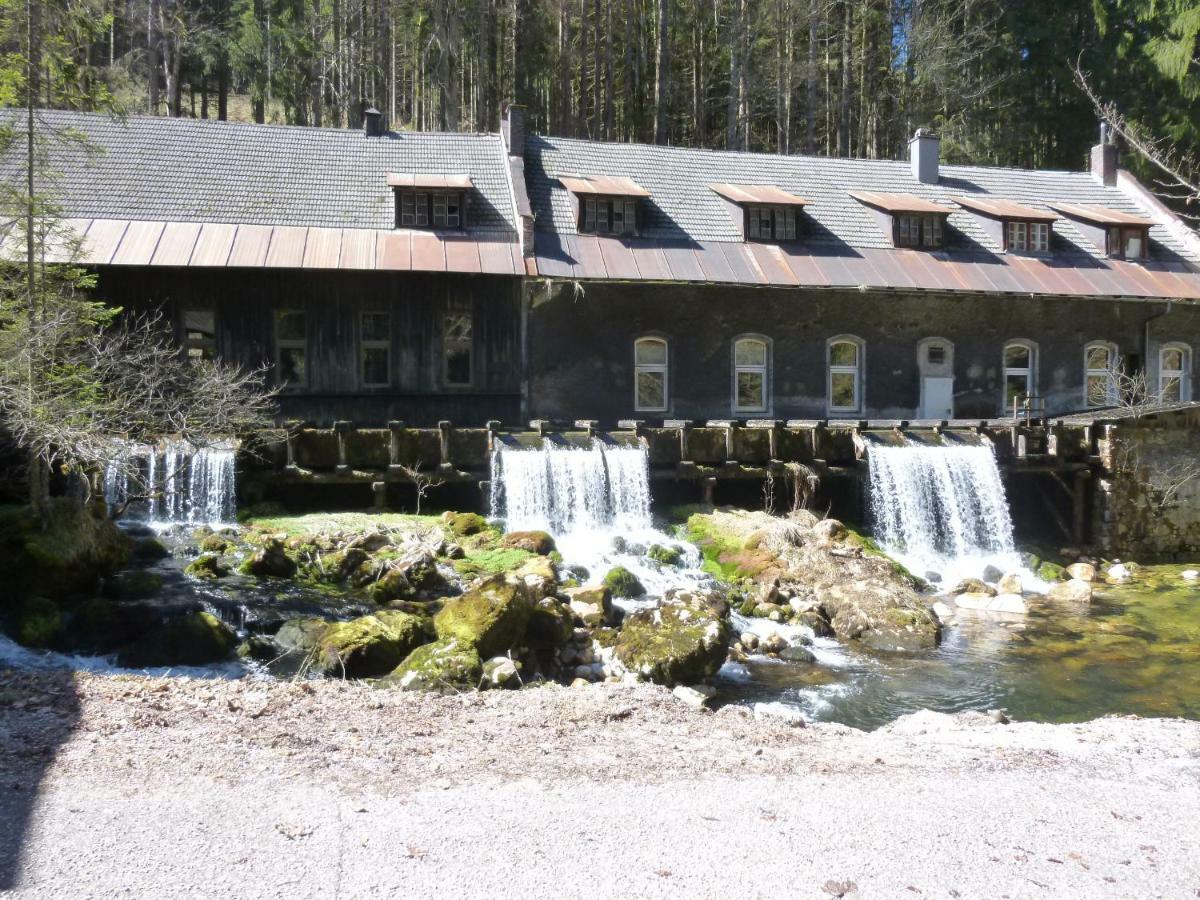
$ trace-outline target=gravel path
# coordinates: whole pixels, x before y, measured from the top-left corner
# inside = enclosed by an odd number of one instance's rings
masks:
[[[445,698],[408,695],[344,683],[262,683],[0,671],[0,892],[19,897],[618,897],[1200,898],[1200,722],[1108,718],[1079,726],[999,725],[982,716],[917,714],[870,735],[837,726],[795,728],[729,707],[713,713],[695,711],[655,687],[546,688]]]

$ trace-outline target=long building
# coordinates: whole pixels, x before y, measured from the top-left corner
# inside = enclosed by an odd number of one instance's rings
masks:
[[[187,353],[271,366],[283,389],[280,419],[363,424],[553,420],[872,419],[993,419],[1014,414],[1055,416],[1114,405],[1122,374],[1143,373],[1151,393],[1165,401],[1190,401],[1197,389],[1193,358],[1200,339],[1200,239],[1118,164],[1116,147],[1103,141],[1076,172],[944,165],[936,135],[918,131],[905,161],[780,156],[610,143],[526,134],[521,109],[512,107],[498,135],[393,132],[371,111],[361,132],[62,112],[39,113],[47,127],[74,130],[87,140],[55,147],[50,187],[82,241],[82,261],[96,269],[100,297],[125,307],[158,306],[169,316]],[[0,178],[19,178],[20,158],[0,159]]]

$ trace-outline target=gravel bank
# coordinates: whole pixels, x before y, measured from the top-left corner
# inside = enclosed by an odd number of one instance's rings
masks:
[[[18,897],[582,897],[586,896],[801,897],[1200,897],[1200,722],[1109,718],[1081,725],[994,724],[984,716],[917,714],[871,734],[835,726],[795,728],[729,707],[714,713],[694,711],[655,686],[555,688],[443,698],[384,691],[353,683],[264,683],[0,671],[0,886]]]

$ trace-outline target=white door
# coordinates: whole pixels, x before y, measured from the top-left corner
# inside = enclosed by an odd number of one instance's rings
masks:
[[[954,379],[950,377],[928,377],[923,378],[923,386],[922,397],[923,403],[919,418],[938,420],[953,418],[953,407]]]

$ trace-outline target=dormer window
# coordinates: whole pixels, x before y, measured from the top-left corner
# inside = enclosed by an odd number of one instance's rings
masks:
[[[909,194],[895,194],[870,191],[850,191],[850,195],[869,208],[876,218],[881,228],[890,235],[894,248],[935,249],[944,246],[946,218],[954,210]]]
[[[629,178],[594,175],[590,176],[560,176],[560,180],[570,193],[576,216],[576,225],[579,232],[600,235],[633,236],[639,233],[640,202],[650,194]]]
[[[792,241],[798,239],[803,209],[808,201],[774,186],[713,183],[708,186],[723,198],[735,222],[741,226],[743,239],[751,241],[773,242]]]
[[[955,202],[974,215],[982,229],[1007,252],[1026,253],[1050,253],[1053,224],[1060,217],[1045,210],[989,195],[973,195],[954,198]]]
[[[1049,251],[1050,231],[1049,223],[1038,222],[1016,221],[1011,220],[1006,222],[1005,233],[1005,249],[1010,251],[1044,253]]]
[[[472,185],[468,175],[420,175],[389,173],[388,182],[393,189],[395,200],[395,228],[411,229],[461,230],[466,227],[466,207],[468,195]]]
[[[1149,248],[1149,229],[1155,222],[1142,217],[1093,204],[1057,203],[1052,206],[1058,211],[1073,220],[1081,232],[1109,257],[1130,260],[1147,259]]]

